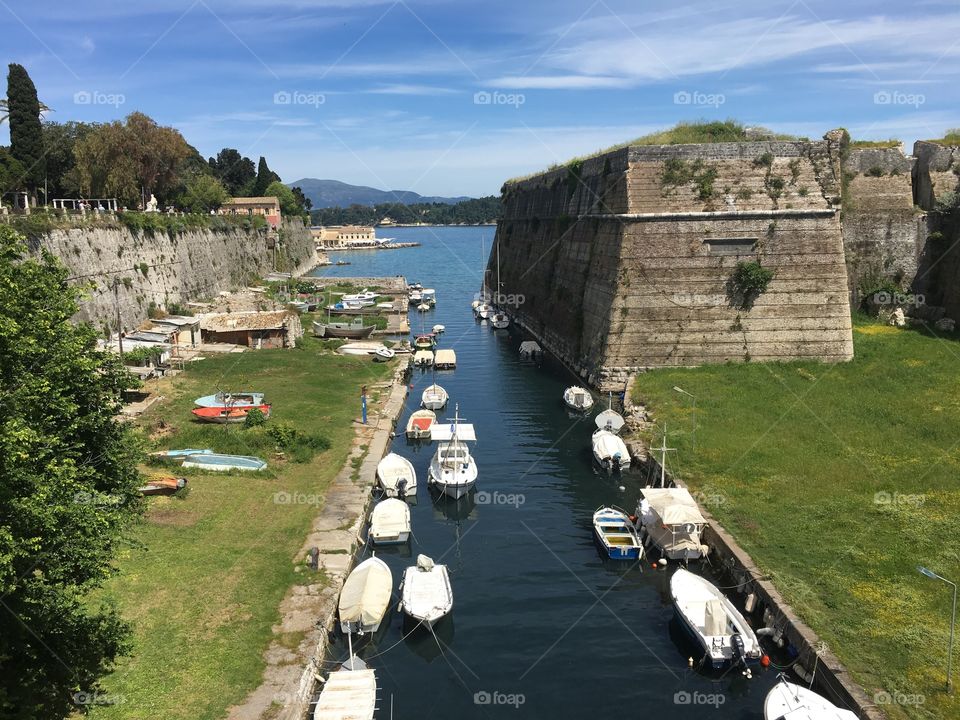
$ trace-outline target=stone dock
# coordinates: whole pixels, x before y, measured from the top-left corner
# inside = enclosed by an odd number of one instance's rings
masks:
[[[300,720],[306,716],[318,679],[324,671],[329,635],[334,628],[339,594],[350,571],[367,517],[377,465],[389,448],[396,422],[403,410],[407,392],[404,364],[398,364],[392,381],[371,386],[370,391],[380,394],[380,400],[368,415],[368,425],[355,421],[356,433],[352,450],[341,470],[324,493],[324,504],[295,560],[299,567],[308,562],[312,553],[318,550],[317,563],[321,578],[314,584],[298,584],[291,587],[280,606],[280,622],[274,628],[274,637],[264,656],[267,663],[261,685],[240,705],[232,707],[227,715],[230,720]],[[280,641],[282,637],[303,638],[292,648]],[[358,470],[354,465],[362,457]]]

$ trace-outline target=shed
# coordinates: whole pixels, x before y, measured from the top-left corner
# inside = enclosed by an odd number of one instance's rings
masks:
[[[203,316],[200,321],[201,335],[204,342],[243,345],[254,349],[291,348],[296,346],[296,341],[304,334],[298,313],[287,310],[262,312],[254,311],[230,313],[216,313]]]

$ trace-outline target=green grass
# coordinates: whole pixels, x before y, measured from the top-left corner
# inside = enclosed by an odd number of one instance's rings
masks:
[[[916,565],[925,565],[954,580],[960,580],[960,491],[957,480],[960,469],[960,335],[938,337],[855,319],[855,361],[829,366],[810,362],[726,365],[653,371],[639,376],[632,394],[647,403],[659,423],[667,422],[670,444],[679,450],[668,459],[681,479],[718,501],[708,508],[754,558],[798,612],[829,645],[871,696],[878,692],[924,695],[924,705],[884,705],[890,718],[960,718],[960,700],[943,693],[951,598],[948,586],[917,574]],[[692,400],[673,390],[676,385],[698,398],[694,449]]]
[[[160,418],[176,430],[152,443],[155,448],[198,446],[265,456],[272,465],[265,474],[190,474],[187,498],[153,498],[145,521],[132,538],[143,547],[131,547],[119,560],[120,575],[110,581],[101,596],[117,605],[134,629],[134,650],[103,683],[107,692],[124,702],[94,710],[93,718],[115,720],[130,718],[218,718],[259,684],[264,667],[262,655],[272,636],[271,627],[279,619],[278,605],[289,587],[305,579],[294,571],[293,557],[304,541],[325,489],[345,462],[355,436],[351,421],[359,415],[359,386],[383,380],[390,372],[389,365],[324,353],[324,344],[306,337],[302,349],[259,351],[213,358],[192,364],[162,392],[172,399],[143,417],[145,429],[155,431]],[[309,462],[276,461],[260,440],[245,442],[244,437],[261,437],[263,431],[196,423],[190,417],[193,398],[219,389],[263,390],[274,407],[270,423],[288,422],[305,433],[327,436],[333,445]],[[276,493],[303,494],[303,503],[274,502]],[[297,638],[280,637],[282,644],[293,644]]]
[[[955,146],[960,145],[960,128],[953,128],[945,131],[944,136],[940,138],[928,140],[928,141],[945,145],[951,145]]]
[[[901,140],[894,138],[884,140],[853,140],[850,142],[850,146],[856,148],[898,148],[902,144]]]

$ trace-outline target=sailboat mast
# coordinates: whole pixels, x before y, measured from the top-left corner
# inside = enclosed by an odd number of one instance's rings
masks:
[[[494,297],[494,306],[499,309],[499,300],[501,291],[500,268],[500,254],[499,250],[500,244],[498,238],[496,250],[497,268],[497,285]]]

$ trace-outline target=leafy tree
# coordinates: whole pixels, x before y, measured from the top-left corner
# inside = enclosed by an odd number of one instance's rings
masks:
[[[20,64],[10,63],[7,81],[7,104],[10,128],[11,152],[24,168],[25,174],[25,186],[33,193],[44,181],[44,148],[40,117],[41,107],[37,97],[36,88],[25,68]]]
[[[209,166],[214,175],[222,182],[228,193],[234,196],[247,196],[253,188],[257,178],[256,167],[251,159],[243,156],[234,148],[223,148],[216,157],[209,159]]]
[[[47,181],[51,198],[74,197],[79,194],[80,184],[75,162],[74,149],[77,141],[83,138],[92,128],[91,124],[73,121],[62,123],[47,121],[42,126],[44,147],[46,152],[46,161]]]
[[[279,181],[275,181],[266,188],[264,196],[276,196],[280,203],[281,213],[286,216],[302,215],[304,211],[300,205],[293,191],[285,185]]]
[[[27,256],[23,236],[8,227],[0,226],[0,453],[0,659],[8,670],[0,674],[0,718],[61,718],[81,708],[76,706],[98,691],[98,681],[128,647],[128,628],[112,608],[93,605],[88,595],[112,573],[112,560],[124,533],[143,508],[136,489],[140,482],[137,464],[140,454],[130,430],[116,420],[121,392],[134,382],[117,356],[96,349],[96,332],[90,325],[71,323],[82,290],[67,283],[68,270],[46,250],[36,259]]]
[[[185,210],[196,213],[206,213],[213,209],[217,209],[229,199],[229,195],[220,180],[210,175],[204,174],[197,174],[187,181],[184,191],[179,200],[179,205]]]
[[[312,201],[305,196],[301,188],[296,186],[291,188],[293,193],[302,212],[309,212],[312,207]]]
[[[24,170],[19,161],[14,158],[7,148],[0,147],[0,197],[5,192],[18,189],[22,187],[24,179]]]
[[[251,191],[251,195],[255,197],[265,196],[268,186],[272,183],[281,181],[281,177],[271,170],[270,170],[264,157],[262,155],[259,160],[257,175],[254,185]]]

